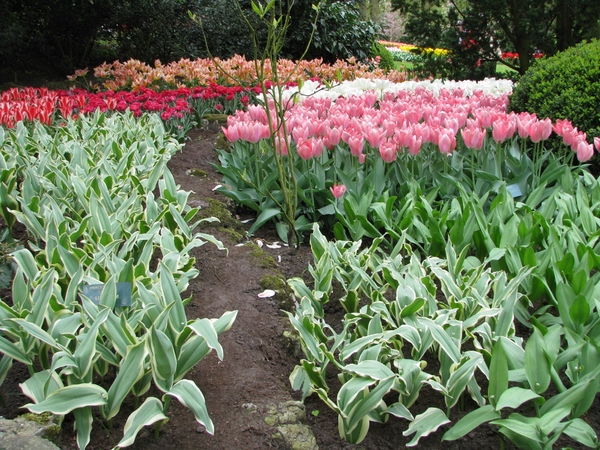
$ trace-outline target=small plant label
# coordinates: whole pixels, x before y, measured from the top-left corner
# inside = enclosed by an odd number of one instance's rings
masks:
[[[126,307],[131,306],[131,282],[118,282],[116,285],[116,296],[115,307]],[[95,284],[93,285],[86,285],[82,286],[82,294],[89,298],[94,304],[99,304],[101,295],[105,284]]]
[[[512,195],[513,199],[522,195],[522,193],[518,185],[517,184],[507,185],[507,192]]]

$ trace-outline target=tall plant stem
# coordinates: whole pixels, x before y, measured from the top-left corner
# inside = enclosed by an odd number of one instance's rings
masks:
[[[474,193],[476,192],[476,188],[475,171],[475,149],[470,149],[471,155],[471,175],[472,185],[472,189]]]

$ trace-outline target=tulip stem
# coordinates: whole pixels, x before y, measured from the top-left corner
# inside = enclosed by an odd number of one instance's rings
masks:
[[[471,148],[471,171],[472,185],[472,189],[475,194],[476,191],[475,170],[475,150]]]

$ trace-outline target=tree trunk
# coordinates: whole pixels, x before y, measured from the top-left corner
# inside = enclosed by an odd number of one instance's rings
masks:
[[[556,32],[557,50],[561,51],[573,45],[574,45],[572,33],[574,22],[574,10],[571,0],[558,0],[556,10],[557,11],[556,18]]]
[[[369,9],[368,6],[369,0],[360,0],[359,5],[359,9],[362,20],[366,20],[370,17],[368,17],[369,13]]]
[[[379,22],[381,16],[380,1],[378,0],[370,0],[369,5],[369,11],[370,19],[376,23],[380,23]]]

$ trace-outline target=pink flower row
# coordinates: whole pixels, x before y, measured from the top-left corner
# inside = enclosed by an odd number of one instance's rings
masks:
[[[438,97],[424,87],[411,92],[385,93],[381,99],[372,91],[363,95],[336,99],[308,97],[301,103],[291,105],[286,114],[286,126],[292,140],[286,141],[281,134],[276,137],[277,150],[286,155],[289,145],[293,142],[300,157],[306,159],[320,156],[324,148],[331,150],[341,142],[345,143],[353,156],[364,162],[367,155],[365,148],[366,144],[378,152],[385,162],[393,162],[399,154],[406,151],[413,156],[418,154],[425,143],[436,145],[442,154],[450,155],[457,147],[458,132],[467,148],[477,150],[483,147],[489,131],[493,140],[499,144],[511,139],[517,134],[522,140],[528,138],[535,143],[548,139],[554,130],[576,154],[579,161],[588,161],[593,155],[593,145],[587,142],[586,134],[578,130],[567,120],[559,120],[553,125],[550,119],[540,119],[529,113],[507,113],[508,96],[494,97],[478,91],[469,97],[464,97],[461,90],[442,90]],[[239,111],[229,118],[224,132],[230,143],[238,140],[257,142],[270,136],[266,113],[262,107],[250,106],[247,112]],[[596,138],[594,144],[600,152],[600,140]],[[276,124],[276,118],[273,114],[272,121]]]

